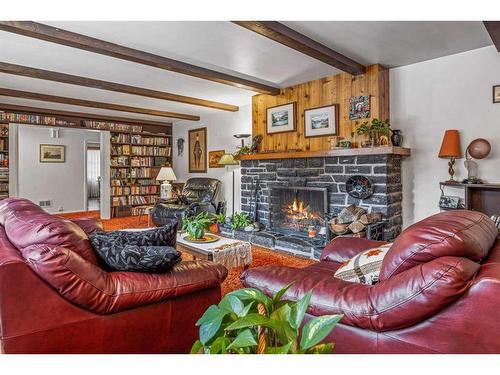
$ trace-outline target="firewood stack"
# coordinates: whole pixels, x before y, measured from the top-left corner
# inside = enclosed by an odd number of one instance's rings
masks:
[[[367,225],[380,221],[383,217],[381,213],[373,212],[375,213],[369,213],[364,209],[353,204],[344,208],[337,217],[332,219],[329,224],[332,232],[338,235],[342,235],[351,233],[358,237],[366,237],[366,229]]]

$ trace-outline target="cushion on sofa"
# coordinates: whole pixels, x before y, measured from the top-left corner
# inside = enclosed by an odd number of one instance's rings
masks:
[[[379,280],[386,280],[417,265],[428,262],[436,258],[447,256],[463,257],[479,263],[487,256],[498,234],[498,230],[491,219],[484,214],[476,211],[456,210],[433,215],[409,227],[398,236],[383,261]]]
[[[363,251],[343,263],[337,270],[334,275],[334,277],[347,281],[371,285],[378,282],[383,259],[392,245],[391,243],[390,243]]]
[[[36,244],[43,244],[66,247],[77,253],[85,259],[94,264],[98,264],[99,261],[92,247],[84,230],[79,226],[71,221],[50,214],[29,200],[20,198],[7,198],[0,203],[0,224],[4,226],[6,234],[10,242],[20,250],[26,247]]]
[[[368,285],[348,282],[331,276],[333,270],[329,267],[321,268],[315,265],[299,270],[290,267],[270,266],[251,268],[243,272],[241,279],[244,286],[258,288],[271,297],[285,285],[294,282],[283,298],[297,300],[303,297],[309,290],[313,292],[308,312],[316,316],[331,314],[344,314],[341,323],[370,330],[383,331],[399,329],[411,326],[432,316],[457,299],[467,291],[480,265],[468,259],[459,257],[441,257],[426,263],[421,264],[374,285]],[[336,265],[331,262],[325,262],[329,265]]]
[[[218,286],[227,277],[227,269],[221,265],[207,261],[187,261],[179,263],[168,273],[154,274],[131,272],[107,272],[98,266],[87,261],[75,252],[63,247],[44,245],[33,245],[21,250],[21,254],[30,268],[42,279],[54,288],[66,299],[88,310],[101,314],[110,314],[155,302],[188,294],[201,290]]]

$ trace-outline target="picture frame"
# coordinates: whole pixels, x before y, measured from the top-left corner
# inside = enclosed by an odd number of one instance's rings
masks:
[[[457,196],[453,196],[443,195],[440,198],[439,203],[439,207],[443,209],[456,209],[460,208],[460,204],[461,198]]]
[[[40,144],[39,147],[39,163],[64,163],[66,159],[66,145]]]
[[[349,120],[356,120],[370,117],[370,95],[362,95],[360,96],[354,96],[349,98]]]
[[[189,156],[188,165],[189,163],[189,173],[207,173],[207,129],[205,126],[204,128],[200,128],[189,130],[188,134]]]
[[[288,132],[292,132],[296,130],[296,102],[292,102],[287,104],[270,107],[266,109],[266,134],[275,134]]]
[[[221,158],[225,153],[225,150],[217,150],[213,151],[209,151],[209,158],[208,156],[209,164],[209,168],[224,168],[224,166],[223,165],[219,165],[218,163]]]
[[[338,103],[326,106],[304,109],[304,137],[306,138],[338,135],[338,130],[339,108]]]
[[[500,103],[500,85],[496,85],[494,86],[493,87],[492,93],[493,95],[493,104]]]

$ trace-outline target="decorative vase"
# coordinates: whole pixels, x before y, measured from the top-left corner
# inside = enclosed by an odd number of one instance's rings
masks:
[[[399,147],[402,145],[403,141],[403,137],[401,131],[402,130],[392,130],[391,141],[393,146]]]
[[[220,233],[218,232],[220,231],[219,224],[217,223],[212,223],[211,225],[210,223],[209,231],[214,234]]]

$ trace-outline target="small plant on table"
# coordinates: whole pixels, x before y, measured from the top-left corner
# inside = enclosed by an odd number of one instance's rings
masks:
[[[210,225],[214,220],[207,215],[209,213],[203,212],[195,216],[185,217],[182,222],[182,230],[187,232],[190,238],[197,240],[204,238],[205,230],[209,229]]]

